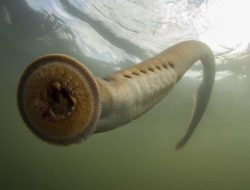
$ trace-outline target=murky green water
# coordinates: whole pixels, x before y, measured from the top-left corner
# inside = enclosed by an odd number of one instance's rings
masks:
[[[0,140],[0,189],[86,189],[90,190],[99,189],[138,189],[205,190],[248,190],[250,186],[250,140],[249,135],[250,81],[249,52],[250,30],[248,25],[244,1],[221,1],[217,0],[197,1],[140,1],[43,1],[19,0],[7,1],[1,0],[0,5],[0,77],[1,84],[0,95],[0,121],[1,125]],[[110,132],[94,135],[86,141],[79,144],[67,147],[60,147],[48,144],[38,139],[26,128],[19,115],[16,105],[16,89],[20,76],[27,65],[36,57],[49,53],[64,53],[72,56],[84,63],[97,75],[104,75],[108,73],[135,63],[157,53],[175,43],[188,39],[199,39],[205,42],[214,50],[217,60],[217,78],[211,100],[205,115],[197,130],[188,145],[181,151],[174,151],[174,145],[184,131],[190,115],[192,104],[192,94],[199,83],[200,69],[195,67],[184,77],[167,97],[150,111],[140,118],[125,126]],[[221,2],[228,3],[223,9]],[[234,17],[229,13],[234,11]]]

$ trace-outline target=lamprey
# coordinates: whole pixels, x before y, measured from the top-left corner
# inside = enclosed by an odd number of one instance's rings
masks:
[[[186,132],[176,146],[177,149],[183,147],[190,138],[202,117],[206,109],[211,93],[215,76],[215,62],[213,54],[209,47],[203,43],[198,41],[185,41],[171,47],[151,58],[140,63],[114,73],[104,78],[95,76],[82,64],[76,60],[66,55],[56,54],[47,55],[39,58],[32,63],[24,72],[19,83],[17,95],[18,106],[23,119],[31,131],[35,133],[38,137],[51,143],[66,145],[78,142],[87,138],[92,134],[111,130],[130,122],[139,117],[149,110],[163,98],[182,77],[185,73],[196,61],[200,60],[203,66],[203,79],[195,95],[192,116]]]

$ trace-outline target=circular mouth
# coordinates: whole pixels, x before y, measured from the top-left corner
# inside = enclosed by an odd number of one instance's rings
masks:
[[[19,111],[23,119],[27,125],[38,137],[51,143],[66,145],[79,142],[81,140],[85,139],[95,131],[97,122],[99,121],[101,107],[99,87],[94,77],[90,71],[77,61],[67,56],[58,54],[53,54],[42,57],[34,61],[25,71],[22,76],[18,87],[17,98]]]
[[[66,119],[72,114],[75,109],[77,103],[76,98],[65,88],[61,86],[63,85],[59,82],[58,81],[51,83],[46,89],[45,95],[47,95],[44,98],[48,105],[48,114],[56,120],[61,120]]]

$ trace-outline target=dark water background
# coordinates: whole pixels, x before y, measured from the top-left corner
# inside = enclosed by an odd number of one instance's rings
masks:
[[[250,119],[249,115],[250,103],[250,51],[250,31],[247,1],[241,0],[189,0],[161,1],[117,0],[96,1],[72,0],[66,1],[0,0],[0,122],[0,189],[85,189],[89,190],[100,189],[135,189],[208,190],[250,190]],[[16,105],[16,88],[20,77],[24,69],[34,58],[49,53],[63,53],[73,56],[88,66],[96,75],[103,76],[111,72],[139,62],[180,41],[196,38],[206,43],[213,49],[216,56],[217,70],[216,81],[210,103],[205,115],[196,132],[187,146],[181,151],[174,151],[174,145],[184,131],[190,115],[192,104],[192,94],[200,82],[201,70],[197,65],[183,78],[168,96],[144,116],[125,126],[113,131],[93,136],[83,143],[67,147],[60,147],[40,141],[26,128],[19,115]]]

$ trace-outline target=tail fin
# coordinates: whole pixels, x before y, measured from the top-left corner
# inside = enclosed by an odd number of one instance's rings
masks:
[[[192,135],[197,126],[201,119],[205,111],[211,94],[215,76],[215,64],[214,57],[212,53],[208,47],[208,52],[206,48],[205,55],[203,55],[201,59],[203,67],[204,72],[203,76],[203,80],[200,86],[194,96],[194,103],[192,116],[186,132],[182,138],[180,139],[176,145],[176,149],[179,149],[183,147],[188,141]]]

